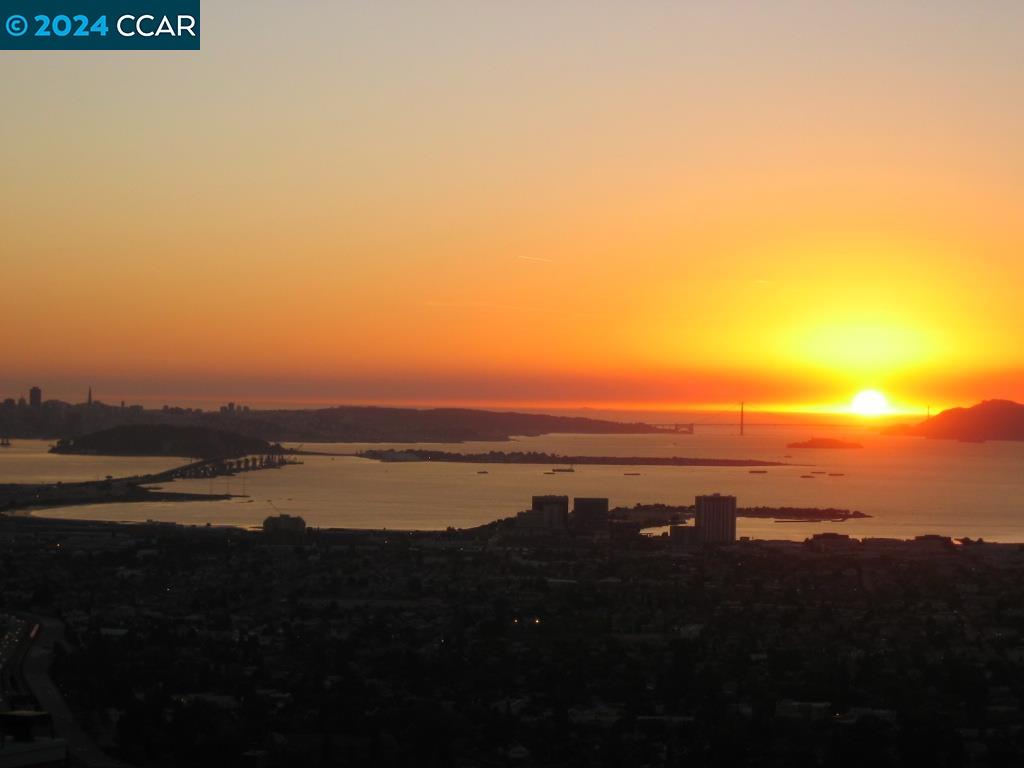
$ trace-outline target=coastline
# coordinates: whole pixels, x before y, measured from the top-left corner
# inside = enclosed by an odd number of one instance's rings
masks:
[[[777,467],[802,466],[784,462],[750,459],[640,456],[621,457],[609,456],[565,455],[534,452],[493,452],[469,454],[431,450],[410,449],[404,450],[385,449],[381,450],[366,450],[348,455],[388,463],[417,462],[440,462],[482,464],[504,464],[567,465],[709,467]]]
[[[940,547],[953,552],[964,545],[1016,549],[1024,547],[1024,540],[1008,541],[995,541],[947,533],[918,534],[910,537],[861,536],[824,532],[811,535],[802,540],[779,538],[742,537],[731,543],[712,545],[711,549],[728,549],[737,547],[770,546],[800,547],[816,539],[828,542],[829,549],[857,547],[886,549],[895,546],[914,546],[937,552]],[[402,530],[370,527],[307,527],[309,539],[302,545],[315,546],[318,538],[348,537],[389,542],[448,542],[463,546],[470,541],[488,549],[492,537],[512,525],[512,518],[502,518],[483,525],[464,528]],[[153,520],[121,521],[78,518],[49,517],[44,515],[13,515],[0,513],[0,526],[24,524],[55,529],[89,528],[94,529],[133,531],[148,527],[184,533],[218,532],[260,537],[266,535],[259,527],[230,524],[214,524],[188,523]],[[531,539],[534,546],[566,547],[591,546],[598,542],[586,534],[569,534]],[[642,535],[632,539],[634,545],[646,548],[659,546],[671,539],[666,535]],[[513,543],[500,546],[518,546]]]

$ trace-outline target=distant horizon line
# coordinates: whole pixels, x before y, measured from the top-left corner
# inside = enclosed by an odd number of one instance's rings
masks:
[[[253,410],[309,410],[350,407],[408,408],[418,410],[450,409],[583,415],[592,414],[650,415],[657,416],[701,417],[735,416],[720,424],[738,423],[741,403],[640,403],[630,402],[571,404],[560,402],[541,402],[418,400],[380,400],[357,398],[338,400],[317,397],[295,398],[238,397],[229,401],[212,397],[174,397],[115,395],[107,398],[93,391],[91,402],[109,407],[130,406],[142,406],[148,410],[167,408],[200,409],[205,412],[215,411],[232,403],[239,407],[247,406]],[[839,417],[847,422],[869,424],[899,418],[927,417],[929,406],[903,406],[897,403],[886,413],[868,416],[852,412],[848,404],[788,404],[772,403],[760,404],[745,402],[744,411],[750,425],[758,425],[748,419],[752,416],[818,416]],[[77,401],[52,396],[42,402],[62,402],[74,406],[88,404],[85,400]],[[930,407],[930,413],[934,415],[963,404],[943,404]],[[969,404],[974,403],[996,398],[984,397]]]

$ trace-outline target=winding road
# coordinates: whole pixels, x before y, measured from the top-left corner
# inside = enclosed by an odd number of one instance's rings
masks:
[[[70,765],[86,768],[130,768],[129,764],[117,760],[106,754],[76,721],[70,709],[49,674],[55,644],[64,642],[64,625],[55,618],[23,614],[30,627],[38,627],[33,636],[29,636],[20,659],[21,678],[42,709],[50,713],[56,734],[67,741]]]

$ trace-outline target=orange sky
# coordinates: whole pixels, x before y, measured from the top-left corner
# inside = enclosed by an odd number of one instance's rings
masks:
[[[202,53],[9,53],[0,55],[0,99],[16,106],[0,122],[0,248],[5,322],[0,323],[0,386],[13,395],[35,383],[71,400],[91,380],[116,398],[228,398],[273,401],[672,406],[749,402],[766,407],[819,407],[845,403],[859,388],[879,387],[900,407],[945,406],[998,396],[1024,399],[1021,287],[1024,283],[1024,76],[1019,41],[1024,9],[1019,3],[813,2],[683,4],[610,2],[389,4],[225,2],[205,5]]]

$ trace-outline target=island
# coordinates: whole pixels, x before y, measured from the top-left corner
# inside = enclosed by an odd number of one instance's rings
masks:
[[[830,438],[813,438],[806,441],[789,443],[787,447],[793,449],[860,449],[864,447],[859,443]]]
[[[257,454],[279,453],[283,451],[281,445],[273,445],[264,440],[227,431],[200,427],[186,427],[167,425],[123,425],[86,435],[61,439],[50,449],[50,453],[122,456],[191,457],[206,459],[221,459]]]
[[[883,434],[913,436],[935,439],[952,439],[964,442],[1005,441],[1024,441],[1024,405],[1008,400],[992,399],[967,408],[959,407],[946,410],[915,425],[894,425],[883,430]]]
[[[359,457],[384,462],[439,462],[501,464],[531,464],[567,466],[580,465],[647,466],[703,466],[740,467],[787,466],[785,462],[744,459],[636,456],[630,457],[602,456],[578,456],[554,454],[539,452],[507,452],[495,451],[479,453],[465,453],[412,449],[401,450],[389,449],[370,449],[353,454]]]

